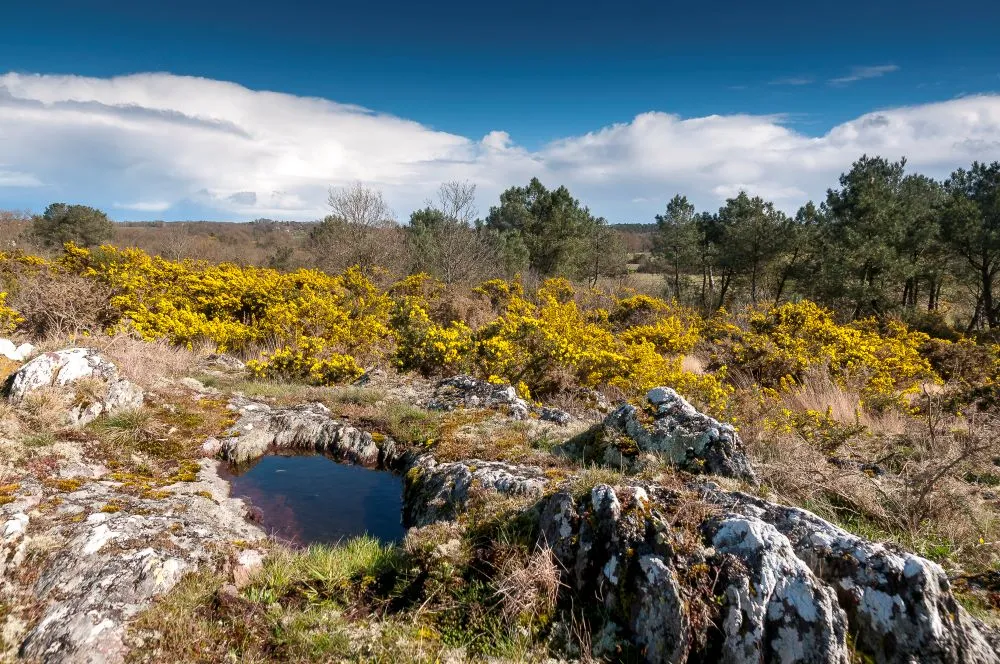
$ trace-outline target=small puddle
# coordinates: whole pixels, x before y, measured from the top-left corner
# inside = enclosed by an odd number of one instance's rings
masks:
[[[243,498],[258,511],[264,531],[292,544],[333,543],[367,533],[385,542],[400,542],[406,534],[401,522],[402,508],[402,478],[389,472],[371,470],[363,467],[337,463],[321,455],[269,455],[247,468],[231,469],[228,475],[233,496]]]

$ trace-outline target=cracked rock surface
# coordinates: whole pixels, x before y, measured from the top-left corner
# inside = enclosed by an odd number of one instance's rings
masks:
[[[203,460],[196,481],[169,485],[154,497],[122,496],[118,482],[101,479],[83,479],[60,494],[58,500],[42,501],[42,485],[33,479],[23,482],[13,501],[0,507],[0,569],[4,596],[36,605],[39,618],[25,633],[18,634],[20,656],[30,661],[98,663],[123,661],[126,650],[123,640],[126,622],[149,604],[154,597],[168,591],[188,570],[218,564],[219,551],[234,540],[249,542],[263,538],[263,532],[245,520],[243,502],[229,497],[228,484],[216,474],[216,461]]]
[[[88,348],[73,348],[42,354],[23,365],[8,379],[3,389],[9,403],[20,406],[32,392],[51,387],[67,387],[87,378],[103,384],[103,393],[95,400],[78,400],[67,412],[66,419],[69,424],[82,426],[94,420],[99,416],[141,406],[144,398],[143,392],[138,386],[119,376],[117,367],[95,350]]]
[[[712,474],[738,479],[755,485],[757,480],[744,446],[733,426],[718,421],[700,412],[671,388],[659,387],[648,391],[645,408],[640,409],[628,404],[620,406],[608,415],[601,426],[559,447],[558,453],[579,458],[588,463],[597,462],[613,468],[625,468],[635,471],[663,460],[687,472]]]

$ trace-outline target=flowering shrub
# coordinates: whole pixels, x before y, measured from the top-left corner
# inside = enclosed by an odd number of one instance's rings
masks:
[[[426,301],[420,296],[402,295],[396,305],[392,320],[397,343],[396,362],[401,369],[419,371],[425,374],[438,373],[460,373],[468,369],[474,344],[471,327],[461,321],[449,321],[446,325],[433,322],[429,314]]]
[[[190,346],[201,341],[213,342],[221,350],[246,352],[261,344],[279,348],[252,363],[251,369],[257,376],[307,379],[324,385],[358,377],[363,371],[357,361],[376,362],[392,349],[392,332],[387,323],[393,301],[355,268],[335,277],[312,269],[283,273],[270,269],[186,261],[174,262],[150,256],[137,249],[120,250],[107,245],[94,252],[69,245],[62,263],[108,284],[113,290],[112,304],[122,312],[122,326],[130,328],[148,340],[166,337],[175,343]]]
[[[662,326],[663,335],[657,337],[645,328],[628,328],[617,334],[612,329],[608,312],[602,310],[582,311],[574,299],[572,287],[564,280],[548,280],[541,286],[532,302],[516,292],[506,293],[506,305],[499,316],[476,333],[476,362],[481,374],[515,384],[523,381],[534,394],[549,393],[576,384],[586,387],[613,386],[632,396],[658,385],[671,385],[707,407],[716,408],[723,405],[730,390],[720,382],[720,376],[696,375],[682,370],[680,350],[693,346],[693,338],[683,340],[682,323],[663,318]]]
[[[0,333],[6,334],[14,331],[22,320],[21,316],[13,309],[6,305],[6,301],[8,296],[8,292],[0,292]]]
[[[812,302],[804,301],[750,311],[745,329],[723,319],[714,320],[709,328],[724,360],[751,374],[758,383],[767,387],[784,388],[802,379],[808,370],[824,369],[839,383],[856,387],[864,397],[866,405],[876,407],[899,403],[903,395],[917,391],[922,380],[938,380],[930,364],[920,353],[921,347],[929,338],[925,333],[910,330],[902,323],[890,319],[881,329],[873,318],[842,325],[836,324],[831,312]]]
[[[0,255],[0,275],[16,280],[17,271],[46,269],[81,275],[107,286],[115,314],[113,327],[129,329],[149,340],[164,338],[188,346],[208,341],[223,350],[255,356],[247,365],[257,377],[302,380],[326,385],[356,379],[367,366],[389,364],[427,374],[473,372],[493,381],[516,385],[521,395],[539,397],[575,388],[613,388],[632,398],[653,386],[668,385],[717,415],[725,412],[735,390],[726,378],[729,367],[753,378],[761,409],[773,412],[781,393],[793,388],[807,373],[826,372],[834,381],[859,391],[867,408],[898,404],[924,380],[938,380],[922,348],[961,359],[973,351],[954,343],[962,355],[928,343],[930,338],[895,321],[866,320],[839,325],[828,311],[809,301],[753,310],[735,316],[722,310],[706,320],[690,309],[647,295],[616,296],[592,289],[577,289],[565,279],[553,279],[528,292],[520,281],[490,280],[461,299],[428,275],[413,275],[383,290],[355,268],[336,275],[305,269],[284,273],[271,269],[190,261],[170,261],[136,250],[105,246],[93,251],[69,245],[60,259],[51,263],[21,254]],[[777,417],[775,426],[791,426],[800,431],[823,431],[826,426],[822,413]],[[713,372],[705,374],[684,370],[684,357],[699,348],[714,352]],[[20,321],[0,295],[0,330],[10,330]]]
[[[303,337],[298,339],[294,348],[290,347],[281,348],[258,360],[251,360],[246,364],[251,374],[259,378],[294,379],[303,380],[321,385],[330,385],[357,379],[365,372],[350,355],[333,352],[326,352],[324,340],[316,337]]]

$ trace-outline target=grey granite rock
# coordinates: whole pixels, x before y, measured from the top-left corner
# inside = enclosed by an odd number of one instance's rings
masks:
[[[34,480],[24,481],[15,501],[0,508],[0,563],[3,573],[0,583],[4,596],[38,604],[41,615],[27,633],[21,635],[20,656],[30,661],[69,663],[123,662],[126,652],[123,640],[127,621],[149,605],[153,598],[169,590],[188,570],[216,563],[217,550],[235,540],[252,541],[263,537],[263,533],[243,518],[243,502],[229,498],[227,483],[216,474],[216,461],[203,460],[197,481],[180,483],[165,488],[166,497],[142,498],[120,494],[117,481],[97,480],[82,482],[78,488],[59,495],[61,501],[51,512],[41,513],[32,510],[41,494],[41,486]],[[34,579],[28,587],[17,586],[20,578]],[[116,509],[101,509],[110,504]]]
[[[220,438],[220,454],[225,459],[238,464],[245,463],[263,455],[270,449],[294,449],[323,453],[337,460],[371,467],[391,465],[394,446],[388,438],[380,437],[381,447],[372,435],[333,418],[328,408],[318,402],[287,408],[277,408],[244,399],[237,399],[229,406],[239,414],[236,424]]]
[[[661,387],[650,390],[647,396],[649,415],[630,405],[623,405],[607,416],[596,449],[588,450],[587,457],[596,457],[613,466],[624,465],[630,467],[640,464],[643,455],[652,454],[690,472],[715,474],[756,483],[756,477],[742,443],[734,428],[700,412],[671,388]],[[635,444],[617,444],[620,436]]]
[[[29,394],[43,388],[60,387],[71,391],[73,384],[86,379],[96,380],[105,385],[103,394],[95,400],[76,400],[66,413],[67,424],[83,426],[103,414],[109,414],[142,406],[144,399],[143,391],[137,386],[119,375],[117,367],[95,350],[88,348],[72,348],[42,354],[20,367],[6,382],[3,391],[8,401],[15,405],[21,405]]]

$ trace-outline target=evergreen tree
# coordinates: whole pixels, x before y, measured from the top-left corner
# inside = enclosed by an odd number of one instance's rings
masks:
[[[31,233],[37,241],[46,246],[61,245],[68,242],[73,242],[79,246],[90,247],[106,242],[114,237],[115,227],[103,211],[83,205],[69,205],[62,203],[53,203],[48,206],[42,215],[37,215],[32,218]]]

